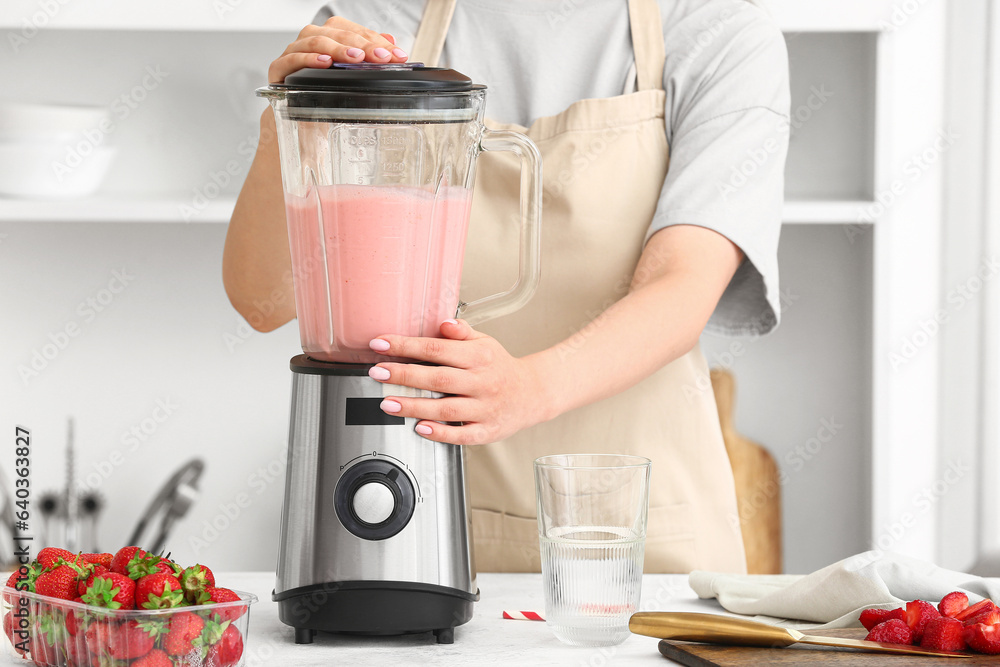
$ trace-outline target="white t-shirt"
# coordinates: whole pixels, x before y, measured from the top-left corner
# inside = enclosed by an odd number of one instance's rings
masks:
[[[666,132],[671,151],[669,168],[648,235],[670,225],[689,224],[716,230],[741,248],[747,259],[736,273],[711,318],[706,330],[733,335],[764,334],[776,326],[780,315],[777,252],[782,213],[784,165],[788,142],[789,90],[787,52],[781,31],[766,13],[745,0],[659,0],[667,51],[663,86],[666,93]],[[535,118],[559,113],[578,99],[611,97],[624,93],[634,61],[626,0],[458,0],[439,66],[453,68],[488,86],[486,115],[499,121],[530,125]],[[423,10],[424,0],[334,0],[321,9],[314,22],[320,24],[335,14],[396,38],[398,47],[410,52]]]

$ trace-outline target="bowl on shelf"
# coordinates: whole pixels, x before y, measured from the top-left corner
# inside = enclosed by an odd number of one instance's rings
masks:
[[[244,650],[249,622],[249,607],[258,600],[254,594],[236,591],[239,601],[150,610],[111,610],[4,587],[1,603],[6,641],[2,641],[9,662],[33,661],[37,665],[56,667],[87,664],[126,664],[159,650],[168,656],[172,664],[187,667],[238,667],[244,665]]]
[[[106,107],[0,103],[0,195],[6,196],[43,199],[65,199],[82,197],[93,193],[99,188],[116,154],[116,149],[110,145],[110,136],[115,127]]]

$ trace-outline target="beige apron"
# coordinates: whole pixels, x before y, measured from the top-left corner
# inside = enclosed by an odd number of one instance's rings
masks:
[[[705,360],[698,347],[624,392],[528,429],[495,444],[467,448],[467,478],[477,566],[480,571],[540,571],[532,461],[541,455],[564,453],[623,453],[644,455],[653,461],[645,565],[646,572],[687,572],[694,568],[745,573],[745,562],[731,468],[723,442]],[[628,0],[635,57],[637,92],[612,98],[580,100],[558,115],[537,119],[530,128],[489,122],[490,127],[527,133],[542,152],[544,171],[542,275],[537,294],[523,310],[476,327],[497,339],[516,357],[557,345],[568,356],[587,334],[583,327],[627,293],[667,170],[669,149],[664,126],[665,93],[662,89],[665,49],[657,0]],[[480,157],[461,292],[466,301],[507,289],[517,275],[519,163],[510,153],[493,153]],[[413,51],[413,59],[432,65],[438,62],[456,0],[428,0]]]

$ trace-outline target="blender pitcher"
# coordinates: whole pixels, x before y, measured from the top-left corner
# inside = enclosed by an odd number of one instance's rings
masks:
[[[376,363],[386,358],[369,350],[369,340],[383,334],[438,337],[441,321],[461,316],[473,325],[518,309],[530,300],[539,279],[541,166],[537,149],[528,137],[511,131],[494,131],[484,127],[485,89],[457,71],[414,64],[337,64],[328,69],[304,69],[256,92],[270,101],[276,119],[297,314],[303,351],[315,360],[354,363]],[[512,151],[521,159],[519,278],[509,290],[465,304],[458,294],[477,158],[482,151]]]

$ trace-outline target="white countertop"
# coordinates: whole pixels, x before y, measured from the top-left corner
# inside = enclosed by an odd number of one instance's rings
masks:
[[[271,601],[274,573],[221,573],[217,575],[220,585],[256,594],[260,601],[251,607],[248,643],[246,649],[246,667],[269,665],[304,667],[338,665],[474,665],[487,664],[608,666],[613,665],[655,665],[674,664],[658,654],[656,638],[632,635],[621,645],[599,648],[566,646],[557,640],[544,622],[506,620],[500,615],[503,610],[545,611],[540,574],[512,574],[480,573],[477,577],[482,599],[476,603],[473,620],[455,629],[455,643],[439,646],[431,633],[393,637],[365,637],[318,633],[312,645],[295,645],[293,629],[279,622],[277,604]],[[725,613],[715,601],[698,600],[688,585],[686,575],[646,575],[643,579],[641,611],[695,611]]]

